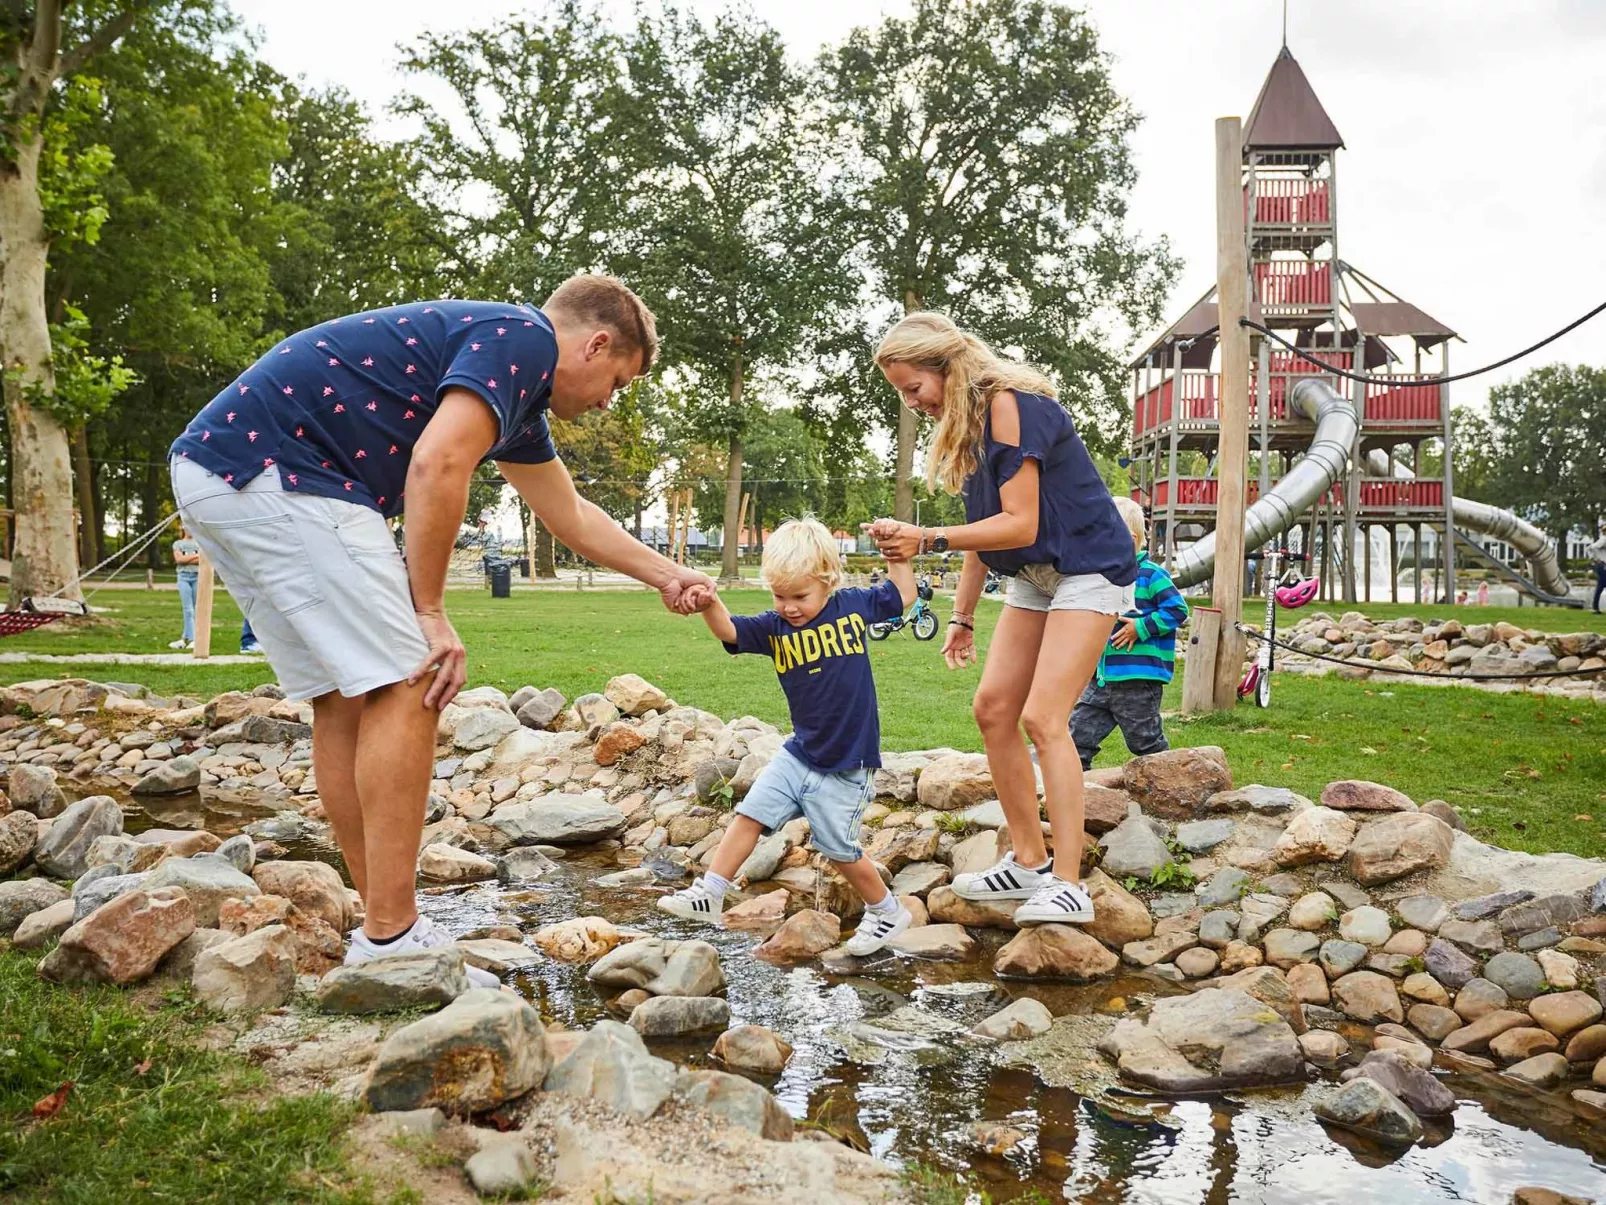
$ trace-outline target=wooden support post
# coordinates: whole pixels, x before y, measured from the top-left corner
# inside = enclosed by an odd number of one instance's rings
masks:
[[[1442,555],[1446,578],[1446,599],[1453,603],[1457,591],[1456,550],[1454,546],[1453,493],[1454,487],[1452,423],[1448,384],[1442,382],[1439,386],[1439,400],[1443,430],[1442,466],[1445,524],[1445,543]],[[1441,343],[1441,363],[1443,375],[1449,375],[1449,339]]]
[[[1364,558],[1363,563],[1364,585],[1364,598],[1367,603],[1372,602],[1372,582],[1370,532],[1370,526],[1362,526],[1360,530],[1362,554]]]
[[[693,489],[689,486],[685,491],[684,501],[682,508],[682,536],[681,540],[679,562],[683,564],[687,563],[689,552],[689,538],[691,527],[693,500]]]
[[[1213,709],[1226,710],[1236,705],[1236,689],[1241,677],[1245,640],[1235,627],[1241,618],[1245,563],[1243,537],[1245,502],[1245,480],[1249,426],[1249,331],[1239,323],[1247,315],[1248,273],[1242,174],[1243,160],[1240,118],[1218,118],[1215,127],[1215,151],[1220,371],[1219,391],[1218,500],[1212,602],[1221,614],[1215,661]]]
[[[214,571],[209,558],[203,553],[197,566],[198,572],[197,597],[194,624],[193,656],[197,659],[207,659],[210,655],[215,586]]]
[[[154,569],[147,567],[146,582],[146,590],[153,591],[155,587],[154,580]]]
[[[1398,524],[1390,524],[1388,530],[1390,581],[1390,601],[1396,605],[1399,601],[1399,574],[1400,570],[1399,555]]]
[[[1171,415],[1168,434],[1168,487],[1166,513],[1165,557],[1164,564],[1169,568],[1174,561],[1176,554],[1176,513],[1179,489],[1178,480],[1178,455],[1180,435],[1182,350],[1179,342],[1174,346],[1171,382]]]
[[[1423,525],[1419,522],[1413,525],[1413,537],[1414,603],[1419,606],[1422,604],[1423,576]]]
[[[668,521],[665,554],[672,560],[676,558],[676,549],[678,537],[679,508],[682,495],[682,491],[677,488],[671,492],[669,499]]]
[[[1185,715],[1215,710],[1215,668],[1219,653],[1219,640],[1222,629],[1223,612],[1213,607],[1199,607],[1192,612],[1186,649],[1182,695],[1182,709]]]

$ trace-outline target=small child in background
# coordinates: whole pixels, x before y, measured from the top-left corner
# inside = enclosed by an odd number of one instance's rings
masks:
[[[898,618],[917,595],[913,569],[909,563],[889,564],[886,578],[871,588],[838,589],[844,575],[840,551],[830,532],[811,517],[784,523],[765,544],[761,572],[775,607],[756,616],[731,616],[717,595],[709,594],[700,609],[709,628],[731,654],[754,653],[771,658],[787,699],[794,733],[740,802],[707,871],[687,888],[660,899],[657,907],[680,918],[719,924],[726,892],[761,837],[801,815],[809,821],[812,846],[831,861],[866,903],[864,918],[845,950],[858,957],[877,952],[911,925],[911,914],[884,885],[877,868],[857,843],[861,819],[871,796],[874,771],[881,766],[878,705],[867,647],[867,627]]]
[[[1147,557],[1145,520],[1141,506],[1128,497],[1115,497],[1115,505],[1133,536],[1138,563],[1134,610],[1123,615],[1099,661],[1095,677],[1078,700],[1070,720],[1071,733],[1084,770],[1089,770],[1103,740],[1118,726],[1133,756],[1168,750],[1160,714],[1163,688],[1173,677],[1176,633],[1189,616],[1189,607],[1165,569]]]

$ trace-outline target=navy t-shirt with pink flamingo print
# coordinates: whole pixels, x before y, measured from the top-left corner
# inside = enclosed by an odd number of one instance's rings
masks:
[[[447,300],[401,305],[333,319],[283,339],[208,403],[171,447],[171,455],[190,459],[239,489],[269,467],[277,467],[285,489],[340,499],[373,508],[389,518],[402,513],[407,472],[413,449],[448,389],[462,387],[480,396],[497,416],[500,435],[485,459],[539,464],[556,458],[546,418],[558,345],[549,320],[536,308],[513,304]]]

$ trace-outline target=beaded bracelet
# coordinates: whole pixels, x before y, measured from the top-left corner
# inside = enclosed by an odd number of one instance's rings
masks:
[[[948,626],[956,626],[973,631],[974,627],[972,623],[968,623],[956,618],[951,618],[948,622]]]

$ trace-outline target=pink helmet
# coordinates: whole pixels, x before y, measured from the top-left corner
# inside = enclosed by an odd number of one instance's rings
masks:
[[[1319,578],[1310,577],[1293,584],[1277,586],[1275,593],[1277,604],[1288,609],[1296,609],[1310,603],[1316,596],[1319,589]]]

